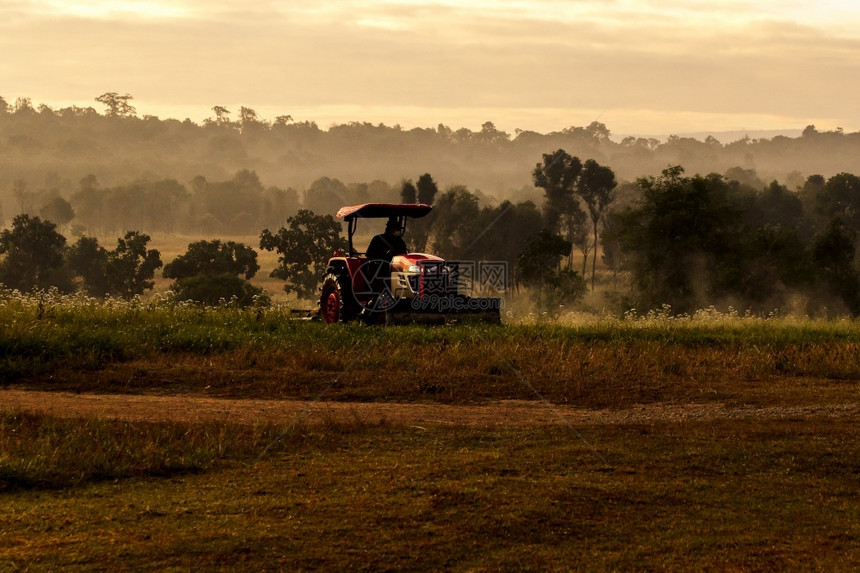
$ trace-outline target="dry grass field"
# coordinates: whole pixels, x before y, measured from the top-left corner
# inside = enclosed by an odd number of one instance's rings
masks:
[[[860,404],[860,324],[747,318],[709,312],[693,317],[596,318],[560,323],[379,328],[335,327],[291,319],[283,310],[204,309],[160,300],[104,304],[77,297],[29,298],[7,293],[0,300],[0,400],[0,570],[324,569],[488,570],[691,570],[856,569],[860,566],[860,444],[856,438]],[[115,410],[62,410],[60,403],[111,403]],[[135,417],[139,403],[149,403],[149,417]]]
[[[45,456],[54,469],[50,476],[26,479],[4,460],[3,512],[0,516],[0,567],[7,569],[327,569],[487,570],[654,569],[807,569],[852,570],[860,564],[860,507],[856,485],[858,467],[857,418],[838,420],[807,418],[595,426],[524,428],[483,428],[347,423],[302,427],[124,423],[93,420],[62,421],[19,414],[3,416],[4,449],[10,453],[10,429]],[[60,436],[73,442],[65,456],[57,451]],[[81,447],[97,451],[81,456]]]

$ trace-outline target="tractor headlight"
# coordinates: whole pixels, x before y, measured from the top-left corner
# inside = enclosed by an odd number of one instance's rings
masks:
[[[407,272],[412,273],[420,273],[421,267],[418,265],[410,265],[407,270]]]

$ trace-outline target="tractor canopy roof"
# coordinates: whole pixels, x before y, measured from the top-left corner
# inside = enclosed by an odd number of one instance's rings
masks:
[[[422,204],[401,204],[379,203],[369,203],[355,206],[343,206],[337,213],[337,217],[349,221],[359,218],[382,218],[395,219],[401,217],[407,217],[420,218],[426,216],[432,209],[431,205]]]

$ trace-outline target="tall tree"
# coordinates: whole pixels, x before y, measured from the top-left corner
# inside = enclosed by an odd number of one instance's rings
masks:
[[[147,248],[150,239],[148,235],[134,231],[128,231],[123,238],[118,239],[117,247],[108,254],[107,276],[110,293],[125,298],[130,298],[154,287],[153,279],[155,270],[162,267],[162,263],[159,251]]]
[[[224,242],[217,240],[202,240],[189,244],[186,252],[164,266],[163,276],[167,278],[178,279],[201,275],[218,275],[226,273],[236,275],[243,275],[246,280],[253,277],[259,269],[257,261],[257,253],[249,246],[232,241]]]
[[[0,262],[0,282],[11,288],[27,292],[36,289],[45,289],[56,287],[64,291],[72,290],[71,277],[64,274],[64,254],[66,238],[56,231],[55,223],[21,213],[13,219],[12,228],[0,232],[0,255],[4,256]]]
[[[729,186],[720,175],[686,177],[681,166],[665,169],[660,178],[640,178],[637,182],[642,190],[642,197],[638,205],[626,209],[620,216],[619,240],[629,263],[640,303],[650,309],[667,303],[677,311],[686,312],[714,303],[714,299],[737,287],[738,267],[738,237],[742,236],[743,213],[729,195]]]
[[[582,209],[576,193],[577,182],[582,171],[582,163],[577,157],[569,155],[561,148],[550,154],[543,154],[543,163],[538,163],[533,171],[533,180],[536,187],[543,189],[546,200],[544,211],[546,227],[552,234],[563,233],[571,244],[578,247],[583,257],[582,274],[584,275],[591,244],[590,236],[586,227],[587,216]],[[573,262],[572,250],[568,255],[568,266],[571,267]]]
[[[69,249],[67,255],[67,261],[73,273],[81,278],[84,291],[91,296],[102,297],[111,294],[107,276],[107,270],[109,254],[94,237],[82,236]]]
[[[422,218],[411,220],[408,232],[408,239],[411,245],[413,251],[422,252],[426,249],[427,240],[436,217],[436,211],[431,211],[428,215]],[[419,177],[414,188],[417,192],[417,203],[432,205],[438,193],[438,186],[429,173],[425,173]]]
[[[173,233],[178,223],[190,208],[190,195],[186,187],[174,179],[166,179],[157,181],[149,181],[144,184],[142,190],[146,198],[144,210],[140,213],[142,222],[146,223],[146,228],[166,233]]]
[[[855,246],[857,232],[845,225],[840,218],[836,216],[818,236],[813,244],[812,251],[813,262],[819,274],[819,278],[830,301],[834,297],[843,303],[852,316],[860,316],[860,276],[854,264],[856,251]]]
[[[240,124],[243,128],[250,124],[259,123],[259,119],[256,111],[249,107],[241,106],[240,109]]]
[[[758,176],[755,169],[746,169],[739,167],[732,167],[726,171],[725,176],[726,180],[731,181],[735,181],[754,190],[758,190],[763,188],[765,184]]]
[[[89,175],[81,180],[79,190],[74,193],[71,198],[71,204],[75,213],[76,221],[81,223],[87,228],[89,233],[94,235],[104,231],[107,219],[104,207],[107,194],[105,190],[99,189],[97,181],[94,175]]]
[[[860,231],[860,177],[849,173],[839,173],[828,179],[824,187],[817,196],[817,200],[819,212],[828,217],[838,217],[842,220],[843,224],[856,231]]]
[[[622,226],[622,222],[618,213],[614,210],[610,210],[604,216],[602,222],[602,232],[600,236],[600,243],[602,250],[602,261],[607,268],[613,273],[613,282],[617,285],[619,271],[621,271],[624,263],[624,259],[619,238]]]
[[[593,250],[591,287],[593,293],[595,285],[596,264],[598,239],[598,227],[605,210],[614,200],[615,196],[614,192],[617,185],[614,173],[610,168],[599,165],[595,160],[589,159],[585,163],[582,171],[577,182],[576,191],[585,203],[592,222],[593,240]]]
[[[265,227],[276,227],[282,225],[287,219],[287,218],[296,214],[299,208],[299,199],[298,193],[294,188],[281,189],[270,185],[265,191],[263,197],[263,206],[260,218],[260,226]]]
[[[211,108],[214,113],[216,117],[214,121],[210,119],[205,122],[207,125],[213,123],[218,126],[227,125],[232,125],[229,117],[231,113],[226,107],[216,105]]]
[[[28,213],[32,208],[32,204],[35,194],[27,190],[27,182],[22,179],[17,179],[13,181],[12,190],[12,194],[18,202],[19,209],[19,213]]]
[[[216,240],[208,241],[204,240],[191,243],[186,252],[164,266],[163,277],[176,279],[171,288],[179,300],[190,300],[214,306],[223,301],[236,301],[239,306],[249,306],[265,294],[263,290],[250,284],[247,280],[254,276],[259,269],[256,252],[249,246],[231,241],[223,242]]]
[[[267,229],[263,230],[260,237],[260,248],[277,252],[279,265],[269,275],[286,281],[284,289],[287,293],[294,293],[301,299],[311,299],[317,294],[317,290],[330,257],[337,251],[342,253],[349,247],[342,234],[342,224],[330,215],[316,215],[307,209],[301,209],[296,216],[287,219],[287,227],[282,227],[274,234]]]
[[[312,182],[309,188],[305,191],[303,204],[304,208],[314,213],[325,214],[335,214],[340,207],[350,204],[349,199],[349,193],[345,184],[339,180],[324,176]]]
[[[770,184],[755,195],[755,209],[756,223],[761,224],[791,226],[799,226],[804,216],[804,210],[802,202],[797,193],[791,192],[788,188],[774,180]]]
[[[493,122],[489,121],[483,123],[480,132],[476,134],[475,139],[483,143],[496,144],[509,141],[510,137],[508,133],[498,130]]]
[[[805,212],[809,215],[819,214],[818,199],[826,184],[826,178],[819,174],[815,174],[808,177],[798,192],[798,196],[802,203]]]
[[[563,229],[562,219],[580,209],[575,193],[575,185],[582,169],[582,162],[576,157],[570,155],[561,148],[550,154],[543,154],[543,161],[537,164],[533,172],[533,180],[536,187],[543,189],[546,199],[544,210],[547,229],[556,234]]]
[[[260,216],[260,211],[264,189],[256,172],[245,169],[236,172],[233,178],[227,181],[211,182],[202,177],[196,177],[192,182],[192,201],[196,209],[200,221],[210,220],[216,223],[215,227],[224,233],[237,234],[252,232]],[[178,201],[184,192],[184,189],[175,189],[173,195]],[[207,213],[213,217],[206,218]]]
[[[75,217],[74,209],[68,201],[59,196],[55,196],[50,200],[40,209],[39,213],[45,220],[49,220],[61,227],[70,222]]]
[[[539,306],[547,310],[553,310],[562,304],[574,302],[583,295],[586,287],[582,277],[575,271],[569,268],[561,269],[559,262],[571,251],[571,243],[560,236],[555,235],[544,229],[529,241],[518,258],[517,269],[523,284],[536,290]]]
[[[411,179],[409,180],[404,180],[401,185],[401,203],[415,203],[417,199],[417,192],[416,188]]]
[[[107,92],[95,98],[95,101],[103,104],[107,107],[106,114],[110,117],[127,117],[136,115],[136,110],[129,102],[134,98],[130,94],[120,95],[116,92]]]
[[[589,255],[596,246],[592,244],[590,233],[587,223],[588,219],[587,215],[577,203],[577,208],[565,217],[565,234],[572,245],[578,248],[582,256],[582,267],[581,274],[584,280]],[[568,267],[572,267],[573,262],[572,251],[568,255]]]
[[[435,198],[438,192],[438,186],[429,173],[425,173],[419,177],[416,185],[417,191],[417,201],[423,204],[432,205]]]
[[[476,194],[470,193],[464,186],[456,186],[449,189],[439,197],[434,208],[435,216],[432,232],[432,247],[435,254],[449,260],[457,259],[469,254],[465,251],[471,246],[475,239],[482,230],[478,222],[480,214],[479,200]]]

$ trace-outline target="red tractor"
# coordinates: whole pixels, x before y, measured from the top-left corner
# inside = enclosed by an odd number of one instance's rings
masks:
[[[342,207],[336,215],[348,223],[348,255],[331,257],[322,285],[318,316],[323,321],[330,324],[360,319],[370,324],[390,324],[414,322],[429,322],[440,323],[452,318],[472,317],[486,322],[499,323],[503,299],[494,297],[476,298],[464,292],[473,290],[475,264],[449,261],[425,253],[408,253],[402,240],[407,218],[422,218],[432,210],[431,206],[423,204],[370,204]],[[358,224],[361,219],[387,219],[386,236],[397,236],[389,242],[402,247],[383,253],[379,251],[369,257],[355,249],[353,240]],[[463,266],[470,266],[471,276],[464,278]],[[383,235],[371,242],[371,248]]]

